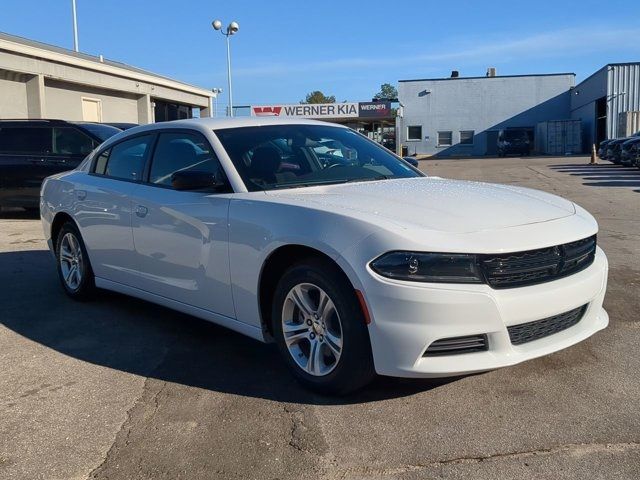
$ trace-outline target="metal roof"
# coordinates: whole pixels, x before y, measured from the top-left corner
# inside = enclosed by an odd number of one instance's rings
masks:
[[[631,66],[636,65],[640,65],[640,62],[621,62],[617,63],[608,63],[584,79],[577,85],[576,84],[576,88],[578,88],[584,83],[590,79],[604,70],[609,68],[610,67]]]

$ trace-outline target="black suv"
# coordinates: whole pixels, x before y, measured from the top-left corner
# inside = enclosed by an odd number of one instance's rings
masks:
[[[70,122],[59,120],[0,120],[0,207],[22,207],[28,209],[37,209],[39,205],[39,194],[42,181],[48,176],[77,167],[87,154],[106,139],[122,131],[112,126],[102,124],[85,122]]]

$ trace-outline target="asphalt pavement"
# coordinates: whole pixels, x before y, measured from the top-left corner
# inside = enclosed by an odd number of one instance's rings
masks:
[[[346,398],[327,398],[304,391],[289,376],[272,345],[264,345],[215,325],[141,301],[106,291],[92,302],[78,303],[67,298],[59,286],[51,256],[46,249],[39,220],[18,212],[0,213],[0,478],[5,479],[400,479],[463,478],[486,479],[540,478],[587,479],[638,479],[640,472],[640,170],[605,164],[590,166],[585,157],[423,160],[420,167],[431,175],[523,185],[562,195],[590,210],[600,223],[599,241],[610,260],[609,290],[604,304],[610,315],[610,327],[574,347],[518,366],[462,378],[439,380],[408,380],[381,378],[363,391]]]

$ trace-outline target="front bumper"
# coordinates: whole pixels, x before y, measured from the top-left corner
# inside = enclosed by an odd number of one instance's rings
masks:
[[[372,319],[369,329],[376,371],[380,374],[403,377],[434,377],[453,376],[489,370],[512,365],[560,350],[582,341],[608,325],[608,315],[602,306],[606,288],[608,265],[604,252],[598,247],[593,264],[586,269],[571,276],[550,282],[532,286],[495,291],[487,285],[420,284],[413,282],[396,281],[381,277],[370,270],[364,292]],[[512,344],[507,330],[508,326],[544,319],[579,307],[588,304],[585,314],[577,324],[555,334],[517,346]],[[486,333],[488,340],[488,351],[438,356],[422,356],[434,340]]]

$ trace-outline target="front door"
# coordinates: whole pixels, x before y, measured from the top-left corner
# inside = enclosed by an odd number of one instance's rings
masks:
[[[138,273],[137,285],[145,291],[229,317],[236,318],[231,293],[228,253],[228,213],[231,195],[209,191],[193,191],[175,190],[172,186],[172,174],[179,171],[217,172],[220,166],[211,147],[203,136],[195,131],[182,131],[160,132],[149,170],[148,181],[137,186],[132,195],[133,203],[132,223]]]
[[[42,181],[48,176],[58,172],[49,160],[52,147],[52,128],[47,126],[31,126],[25,121],[23,126],[0,126],[0,206],[13,206],[35,208],[39,205],[39,194]]]

